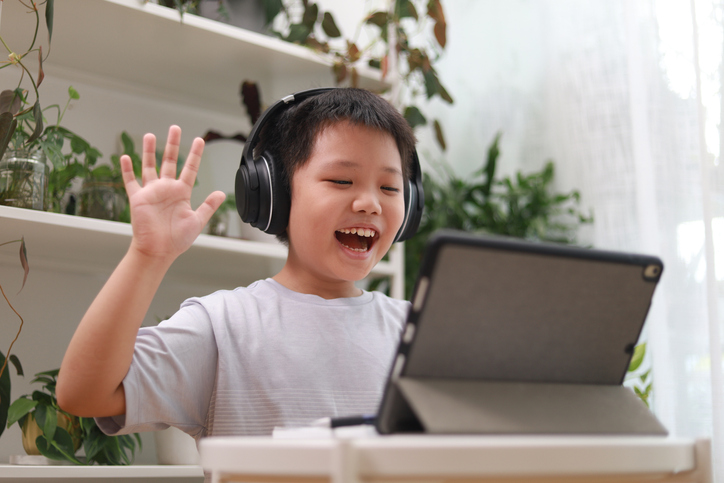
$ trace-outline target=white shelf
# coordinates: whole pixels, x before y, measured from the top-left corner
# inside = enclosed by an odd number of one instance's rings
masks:
[[[183,465],[176,466],[146,465],[116,466],[32,466],[0,465],[0,481],[12,481],[34,479],[38,480],[45,479],[80,479],[84,480],[97,479],[106,481],[110,479],[161,479],[172,478],[176,481],[202,481],[204,476],[201,466]]]
[[[45,66],[46,75],[60,75],[69,79],[102,83],[108,87],[119,86],[169,100],[199,106],[209,110],[234,116],[239,114],[239,86],[244,79],[259,82],[263,97],[267,102],[288,92],[288,86],[298,89],[333,85],[333,78],[329,64],[319,55],[304,47],[212,20],[188,14],[181,19],[178,11],[139,0],[64,0],[55,4],[54,26],[51,53]],[[3,2],[0,33],[12,50],[24,52],[31,41],[34,19],[18,1]],[[369,68],[360,72],[361,87],[378,89],[384,86],[379,72]],[[47,34],[42,20],[40,37],[46,54]]]
[[[25,209],[0,206],[0,225],[2,229],[2,242],[24,237],[31,267],[67,272],[108,274],[113,270],[125,253],[131,241],[132,233],[130,224]],[[189,250],[176,260],[168,273],[167,278],[195,283],[207,283],[230,287],[246,285],[256,280],[273,275],[283,264],[287,254],[287,248],[280,244],[249,241],[206,235],[200,235]],[[394,275],[395,271],[390,262],[380,262],[371,275]],[[0,257],[0,262],[18,264],[16,251],[5,250]]]

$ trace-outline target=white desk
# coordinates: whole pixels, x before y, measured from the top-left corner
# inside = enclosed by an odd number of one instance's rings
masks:
[[[212,483],[233,482],[258,482],[350,483],[374,481],[394,482],[433,481],[538,482],[654,482],[658,481],[712,483],[710,441],[646,437],[490,436],[418,436],[396,435],[370,438],[289,439],[220,437],[202,440],[200,447],[202,467],[212,474]]]

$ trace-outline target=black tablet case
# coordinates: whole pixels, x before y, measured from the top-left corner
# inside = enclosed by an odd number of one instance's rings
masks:
[[[407,321],[377,417],[377,430],[382,434],[402,432],[528,434],[636,434],[664,435],[668,432],[631,390],[622,384],[664,265],[658,257],[472,235],[444,230],[431,238],[426,251]]]

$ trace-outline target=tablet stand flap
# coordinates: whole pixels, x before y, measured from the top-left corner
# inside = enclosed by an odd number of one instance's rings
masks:
[[[616,434],[667,435],[667,430],[631,390],[621,385],[600,385],[506,382],[417,378],[401,377],[396,382],[397,387],[427,433],[514,434]]]

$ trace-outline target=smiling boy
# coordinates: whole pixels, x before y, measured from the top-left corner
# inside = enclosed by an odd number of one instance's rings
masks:
[[[290,106],[261,132],[258,150],[272,152],[283,174],[290,199],[288,226],[279,237],[288,243],[288,258],[282,270],[273,277],[248,286],[185,301],[177,313],[156,327],[138,329],[166,272],[176,258],[189,248],[225,195],[214,191],[195,212],[189,202],[204,143],[196,138],[178,180],[175,176],[181,129],[171,126],[159,174],[155,168],[155,137],[144,136],[142,186],[135,180],[129,157],[120,159],[130,203],[133,236],[129,250],[85,314],[68,348],[59,375],[57,394],[61,407],[76,415],[98,417],[99,426],[110,434],[162,429],[172,424],[197,438],[213,435],[269,435],[274,427],[305,425],[318,418],[375,412],[410,303],[354,286],[379,262],[394,241],[406,215],[403,192],[414,151],[414,137],[404,118],[382,98],[359,89],[334,89]]]

